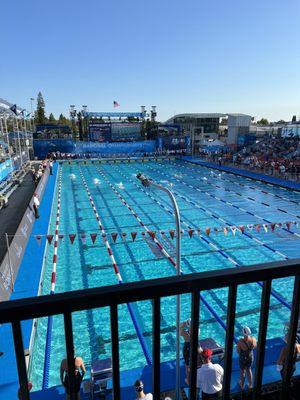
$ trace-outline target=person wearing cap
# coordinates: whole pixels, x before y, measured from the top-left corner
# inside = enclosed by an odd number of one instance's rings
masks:
[[[236,348],[239,355],[240,378],[239,383],[241,390],[243,390],[245,381],[245,375],[247,375],[249,389],[252,389],[252,379],[253,381],[251,366],[252,368],[253,358],[254,358],[253,354],[253,350],[257,347],[257,343],[255,338],[251,336],[251,331],[248,326],[244,326],[242,329],[243,338],[239,339]]]
[[[153,396],[151,393],[145,394],[144,391],[144,385],[142,381],[141,380],[137,380],[134,384],[134,387],[137,395],[136,400],[142,399],[145,400],[153,400]]]
[[[197,371],[197,388],[202,390],[202,400],[211,399],[218,399],[222,398],[222,384],[224,372],[223,368],[218,364],[213,364],[211,361],[212,355],[213,353],[211,349],[205,348],[202,352],[203,365]]]

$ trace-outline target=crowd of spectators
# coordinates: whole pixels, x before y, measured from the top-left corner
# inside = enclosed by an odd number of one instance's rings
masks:
[[[229,149],[223,150],[221,147],[219,150],[211,151],[207,149],[201,151],[200,154],[208,159],[218,163],[219,165],[226,164],[230,164],[271,175],[283,178],[283,179],[300,180],[300,137],[293,137],[289,138],[280,136],[266,135],[265,137],[250,146],[246,146],[237,151]]]

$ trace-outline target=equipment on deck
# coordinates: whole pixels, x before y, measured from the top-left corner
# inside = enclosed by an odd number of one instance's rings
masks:
[[[105,398],[108,388],[108,383],[112,378],[112,367],[111,358],[101,360],[97,360],[92,363],[90,377],[90,395],[92,400],[101,398]]]

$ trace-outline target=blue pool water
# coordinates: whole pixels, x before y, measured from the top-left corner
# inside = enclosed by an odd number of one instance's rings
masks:
[[[82,173],[92,196],[103,226],[109,237],[110,245],[124,282],[129,282],[176,275],[174,267],[157,249],[147,235],[141,236],[144,229],[128,208],[122,203],[124,199],[147,227],[157,233],[157,237],[172,257],[175,252],[175,241],[157,232],[174,229],[174,221],[168,199],[161,193],[141,186],[135,177],[136,172],[142,172],[156,181],[170,186],[176,196],[181,213],[182,227],[185,231],[182,238],[182,269],[184,274],[232,267],[241,269],[243,265],[300,257],[299,244],[300,231],[295,224],[290,228],[294,235],[286,229],[277,227],[274,232],[247,230],[247,234],[215,233],[213,228],[233,225],[260,224],[275,222],[298,221],[300,193],[265,184],[178,160],[166,161],[103,163],[62,164],[62,182],[60,234],[77,233],[73,246],[67,236],[59,243],[58,254],[56,293],[79,289],[118,284],[111,261],[101,237],[101,233],[81,177]],[[88,365],[95,359],[109,357],[111,353],[109,309],[96,310],[74,313],[73,318],[76,353],[82,356]],[[119,308],[121,370],[144,366],[147,362],[128,309],[125,304]],[[235,334],[239,337],[243,324],[249,325],[256,336],[258,329],[261,287],[257,283],[240,286],[238,290],[237,311]],[[282,303],[291,301],[293,279],[282,279],[273,282],[273,292],[267,338],[282,336],[284,323],[289,317],[289,308]],[[162,302],[161,319],[161,330],[162,361],[175,358],[175,298],[163,298]],[[49,386],[59,384],[59,364],[65,354],[63,316],[55,316],[53,320],[50,366]],[[42,383],[47,319],[40,319],[37,326],[30,372],[35,389],[41,388]],[[143,335],[143,339],[150,354],[152,321],[150,301],[132,304],[133,311]],[[205,305],[200,306],[201,314],[201,337],[212,337],[224,344],[225,331]],[[226,323],[227,288],[202,293],[204,298],[220,318]],[[49,294],[52,268],[53,244],[47,247],[43,281],[43,294]],[[190,317],[190,297],[186,295],[181,298],[181,310],[182,320]],[[54,233],[57,202],[57,192],[54,200],[49,233]],[[201,236],[195,234],[190,238],[186,229],[202,229]],[[79,234],[84,232],[88,236],[85,245],[79,238]],[[99,233],[94,245],[89,237],[90,233]],[[111,232],[120,234],[115,243],[111,238]],[[212,231],[209,237],[205,234],[205,227],[211,227]],[[138,232],[135,242],[131,239],[130,232]],[[125,241],[120,238],[122,232],[127,234]],[[121,200],[115,192],[121,195]]]

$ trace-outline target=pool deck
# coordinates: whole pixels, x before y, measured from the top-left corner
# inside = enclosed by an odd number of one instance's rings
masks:
[[[133,384],[136,379],[141,379],[144,383],[146,390],[151,392],[152,382],[152,367],[150,366],[143,367],[121,372],[121,388],[122,400],[132,400],[135,395],[133,388]],[[275,338],[277,339],[272,339],[267,342],[266,357],[265,361],[266,365],[264,369],[264,384],[275,382],[280,380],[280,375],[276,368],[276,361],[283,343],[283,339]],[[165,392],[174,388],[175,381],[175,361],[161,363],[161,392]],[[44,391],[33,392],[31,397],[35,400],[58,400],[66,398],[63,386],[56,386]],[[232,392],[238,392],[239,369],[237,357],[233,357],[233,368],[231,380],[231,386]],[[189,392],[184,383],[185,375],[185,369],[182,361],[181,366],[181,376],[182,388],[185,388],[186,392]],[[85,400],[89,399],[89,393],[84,393],[81,389],[81,399]],[[298,362],[297,369],[297,374],[300,374],[300,366]],[[110,394],[105,398],[111,399]]]
[[[285,180],[271,176],[250,171],[236,167],[223,165],[219,166],[218,164],[212,162],[208,162],[196,157],[188,156],[184,156],[182,159],[188,162],[219,170],[252,179],[261,181],[270,184],[283,187],[283,188],[291,190],[300,191],[300,183],[292,181]]]
[[[29,241],[28,242],[25,253],[20,266],[18,276],[10,299],[16,299],[34,296],[38,295],[40,281],[41,269],[43,262],[46,240],[44,236],[39,247],[35,239],[32,235],[47,233],[50,217],[52,201],[55,190],[55,186],[58,166],[57,162],[53,169],[53,176],[49,176],[48,182],[39,208],[40,218],[35,220]],[[11,324],[5,324],[0,327],[0,349],[4,354],[0,359],[0,398],[9,400],[16,398],[16,394],[19,386],[12,333]],[[22,321],[23,341],[25,349],[29,349],[32,326],[32,320]],[[35,262],[31,263],[34,258]],[[26,201],[26,208],[28,203]]]

